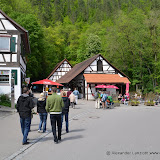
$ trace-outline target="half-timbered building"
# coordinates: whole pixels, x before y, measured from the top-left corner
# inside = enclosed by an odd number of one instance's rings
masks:
[[[57,64],[50,74],[47,78],[48,79],[52,80],[53,81],[57,81],[58,80],[63,76],[69,71],[71,70],[72,66],[67,59],[64,59],[64,60]]]
[[[15,101],[16,101],[21,93],[21,90],[22,82],[26,76],[26,62],[25,55],[26,53],[30,53],[30,49],[28,35],[28,31],[26,30],[14,21],[9,17],[2,11],[0,9],[0,94],[10,94],[11,92],[11,78],[13,77],[15,81],[14,92],[15,90]]]
[[[63,84],[67,87],[74,88],[78,88],[78,89],[81,94],[80,93],[80,98],[93,99],[94,99],[93,94],[96,91],[95,86],[99,84],[103,84],[108,85],[110,84],[115,85],[119,88],[119,93],[125,94],[126,92],[128,95],[129,89],[128,87],[130,82],[127,76],[122,72],[114,66],[105,58],[100,54],[98,54],[76,65],[68,72],[58,80],[57,81],[58,83],[62,83]]]

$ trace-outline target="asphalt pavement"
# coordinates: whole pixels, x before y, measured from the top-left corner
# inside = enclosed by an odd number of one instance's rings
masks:
[[[139,160],[160,160],[160,130],[159,126],[160,118],[160,106],[153,106],[155,107],[141,105],[136,107],[124,105],[122,105],[113,109],[95,109],[94,101],[79,100],[78,104],[75,109],[70,108],[69,119],[69,133],[65,133],[65,125],[63,125],[62,136],[62,140],[59,144],[54,144],[53,137],[51,130],[50,121],[49,116],[47,122],[47,127],[48,133],[37,133],[39,120],[38,115],[34,115],[32,122],[31,131],[29,134],[29,138],[30,144],[25,146],[21,146],[22,136],[20,129],[19,118],[18,113],[14,112],[6,117],[0,118],[0,125],[2,129],[0,133],[0,159],[18,159],[27,160],[31,159],[36,160],[46,159],[48,160],[52,159],[67,160],[87,160],[85,159],[94,160]]]

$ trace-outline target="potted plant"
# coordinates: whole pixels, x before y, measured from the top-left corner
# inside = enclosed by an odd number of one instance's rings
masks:
[[[144,105],[149,106],[154,106],[154,102],[152,101],[148,101],[144,103],[146,104]]]
[[[120,101],[118,101],[118,94],[114,95],[112,95],[112,97],[114,104],[113,103],[114,107],[116,107],[120,106]]]
[[[120,101],[113,101],[114,103],[114,107],[119,107],[120,105]]]
[[[154,104],[155,94],[152,92],[148,92],[150,93],[146,94],[145,98],[145,102],[144,105],[149,106],[154,106]]]
[[[140,102],[136,100],[131,100],[129,104],[132,106],[138,106]]]

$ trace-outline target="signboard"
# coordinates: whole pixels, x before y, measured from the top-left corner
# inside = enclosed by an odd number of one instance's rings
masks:
[[[0,75],[9,75],[10,71],[8,70],[0,70]]]
[[[28,85],[30,82],[30,78],[25,78],[25,81]]]

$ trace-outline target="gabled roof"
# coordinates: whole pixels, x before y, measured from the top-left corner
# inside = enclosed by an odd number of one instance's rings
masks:
[[[69,61],[65,58],[64,60],[63,60],[55,66],[55,67],[47,78],[48,79],[52,76],[57,69],[62,65],[64,61],[67,61],[70,66],[72,67],[72,66]]]
[[[127,77],[121,77],[117,74],[84,74],[85,80],[88,82],[86,83],[101,84],[105,84],[110,83],[108,84],[115,83],[122,83],[127,84],[125,83],[130,83],[130,82]]]
[[[57,81],[59,83],[68,83],[82,72],[97,58],[100,56],[105,60],[106,60],[109,65],[111,66],[121,74],[125,77],[129,78],[126,76],[126,75],[115,67],[106,59],[100,54],[98,54],[94,56],[76,65],[68,72]]]
[[[7,29],[4,28],[6,31],[9,30],[13,30],[18,29],[19,30],[23,33],[25,34],[21,37],[25,40],[25,47],[27,52],[30,53],[31,52],[30,47],[29,40],[28,31],[18,24],[4,13],[1,9],[0,11],[1,19],[3,19],[3,23],[4,22],[8,23],[6,24],[11,23],[11,25],[14,25],[10,27],[12,28],[8,29],[6,28]],[[3,24],[2,27],[4,26],[5,27],[5,24]],[[3,28],[1,29],[3,30]],[[15,26],[15,29],[14,28]]]
[[[85,69],[99,56],[99,55],[100,54],[96,55],[82,62],[77,64],[68,72],[57,81],[59,84],[59,82],[63,83],[67,83],[71,81],[73,79]]]

